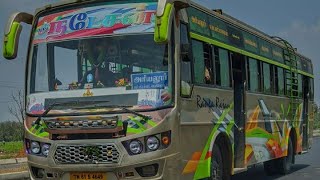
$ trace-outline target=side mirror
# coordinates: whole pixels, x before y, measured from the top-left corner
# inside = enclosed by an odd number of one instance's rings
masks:
[[[158,3],[156,15],[155,30],[154,37],[154,41],[157,43],[167,43],[168,41],[168,37],[172,23],[171,23],[174,16],[174,12],[184,8],[188,7],[190,3],[190,0],[159,0]]]
[[[168,36],[171,26],[172,23],[170,23],[174,15],[173,10],[174,9],[172,5],[172,4],[167,3],[165,6],[163,14],[160,16],[157,15],[156,19],[154,37],[154,41],[157,43],[167,43],[168,41]]]
[[[20,34],[22,29],[22,25],[19,23],[23,22],[28,24],[32,24],[33,19],[33,15],[27,13],[21,12],[17,13],[14,13],[9,19],[7,23],[7,25],[5,29],[3,43],[3,56],[7,59],[9,60],[14,59],[16,58],[18,50],[19,40]]]
[[[185,62],[189,62],[191,61],[190,56],[190,44],[182,44],[180,48],[181,54],[181,60]]]

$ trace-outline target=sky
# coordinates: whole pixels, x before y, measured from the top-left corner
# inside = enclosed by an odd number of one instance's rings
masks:
[[[279,36],[289,41],[293,46],[297,48],[299,52],[313,60],[315,77],[315,86],[316,102],[320,105],[320,85],[319,81],[320,77],[320,62],[318,57],[320,53],[320,13],[319,9],[320,5],[320,0],[308,0],[308,2],[297,0],[240,0],[194,0],[197,2],[212,9],[221,9],[226,13],[272,36]],[[26,56],[27,52],[28,40],[30,33],[30,26],[23,24],[23,30],[21,34],[19,50],[17,59],[10,61],[5,60],[2,56],[2,40],[0,46],[1,53],[0,60],[0,121],[14,119],[8,112],[8,106],[12,105],[11,94],[19,90],[23,90]],[[36,8],[43,6],[49,3],[55,2],[58,0],[1,0],[0,7],[0,35],[3,36],[3,32],[7,21],[11,13],[18,11],[28,12],[33,14]]]

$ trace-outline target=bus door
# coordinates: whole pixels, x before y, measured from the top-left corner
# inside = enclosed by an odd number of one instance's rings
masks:
[[[303,118],[301,127],[300,125],[300,130],[302,130],[303,136],[303,141],[302,143],[303,149],[305,152],[308,148],[308,114],[309,106],[308,108],[309,101],[310,85],[309,78],[305,76],[303,76],[303,84],[302,82],[303,88],[303,112],[302,116]]]
[[[232,64],[233,81],[234,97],[234,119],[235,123],[234,130],[234,162],[235,168],[243,168],[245,163],[244,164],[245,154],[245,99],[245,87],[246,79],[245,58],[243,55],[235,53],[231,53],[230,56],[231,56]]]

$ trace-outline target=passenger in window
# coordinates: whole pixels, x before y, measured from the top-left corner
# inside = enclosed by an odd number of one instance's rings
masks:
[[[206,67],[205,68],[205,83],[208,84],[213,84],[212,77],[212,72],[210,68]]]

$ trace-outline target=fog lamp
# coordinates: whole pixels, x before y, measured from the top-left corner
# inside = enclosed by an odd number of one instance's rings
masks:
[[[141,177],[150,177],[155,176],[158,172],[159,165],[157,164],[154,164],[150,165],[141,167],[135,168],[138,173]]]

